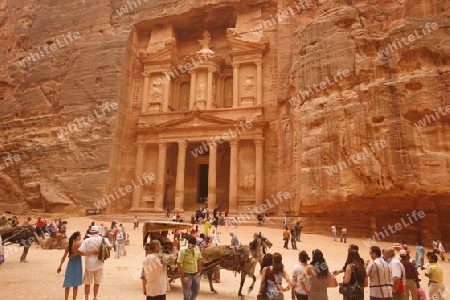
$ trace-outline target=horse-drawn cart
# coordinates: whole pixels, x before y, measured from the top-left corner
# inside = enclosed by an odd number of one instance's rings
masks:
[[[144,223],[142,232],[143,234],[143,246],[148,242],[148,238],[150,235],[150,241],[155,239],[160,241],[162,253],[160,258],[163,260],[163,255],[172,254],[174,253],[174,247],[172,242],[168,240],[166,235],[172,231],[181,230],[190,230],[192,227],[192,225],[187,223],[174,222],[156,221],[148,221]],[[176,265],[172,264],[167,266],[168,276],[171,283],[180,277],[179,273],[177,269]]]

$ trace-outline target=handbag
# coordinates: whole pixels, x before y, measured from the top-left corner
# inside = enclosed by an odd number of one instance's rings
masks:
[[[427,300],[426,293],[420,288],[418,288],[417,291],[417,296],[419,300]]]
[[[334,288],[338,286],[338,283],[336,277],[330,273],[328,273],[327,276],[327,288]]]
[[[345,298],[349,299],[350,300],[356,300],[362,297],[364,297],[364,292],[363,288],[356,280],[357,279],[355,271],[353,266],[351,266],[352,270],[355,280],[355,284],[341,284],[339,288],[339,293],[343,294]]]

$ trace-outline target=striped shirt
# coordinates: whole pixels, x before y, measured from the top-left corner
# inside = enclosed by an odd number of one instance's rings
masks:
[[[378,298],[393,298],[392,289],[392,271],[388,263],[380,257],[369,263],[366,270],[368,276],[370,280],[370,296]]]

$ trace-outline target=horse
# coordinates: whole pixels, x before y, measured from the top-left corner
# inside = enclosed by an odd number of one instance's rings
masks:
[[[250,242],[249,247],[251,256],[257,260],[261,266],[262,259],[264,253],[263,248],[271,248],[273,244],[266,237],[262,236],[261,232],[258,234],[253,235],[255,236],[254,241]]]
[[[220,268],[235,272],[241,273],[240,287],[238,293],[239,297],[243,296],[242,291],[246,276],[252,277],[253,281],[249,288],[249,292],[252,291],[256,280],[254,273],[257,260],[249,256],[250,251],[248,246],[243,246],[238,248],[234,248],[229,246],[213,246],[205,248],[202,254],[203,266],[203,271],[207,274],[211,293],[217,293],[212,284],[212,279],[215,269]]]
[[[9,228],[5,228],[2,230],[0,232],[2,240],[2,245],[10,245],[15,243],[20,245],[24,247],[23,253],[20,258],[20,262],[27,263],[26,257],[28,253],[29,248],[33,243],[39,241],[35,230],[32,226],[28,225],[29,226],[18,226]]]

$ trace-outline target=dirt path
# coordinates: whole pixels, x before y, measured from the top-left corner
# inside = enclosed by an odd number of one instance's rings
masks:
[[[62,285],[64,279],[65,263],[61,274],[55,273],[64,250],[42,250],[33,245],[29,252],[27,265],[19,263],[19,259],[22,249],[18,250],[16,246],[7,246],[6,251],[7,255],[5,263],[0,268],[0,299],[26,300],[31,299],[37,300],[64,299],[64,292]],[[132,231],[132,223],[125,223],[130,234],[131,242],[127,248],[128,256],[117,259],[111,258],[105,262],[104,281],[100,288],[99,299],[104,300],[145,299],[142,293],[142,284],[139,278],[141,265],[144,254],[141,244],[142,239],[141,230]],[[369,258],[369,249],[363,242],[362,238],[348,238],[347,244],[335,242],[329,237],[310,234],[303,234],[301,243],[297,243],[298,250],[306,250],[309,254],[314,249],[318,248],[323,251],[326,260],[332,270],[341,268],[345,260],[348,244],[353,243],[359,245],[361,256],[365,259]],[[233,229],[242,244],[247,244],[251,241],[253,232],[260,231],[271,240],[274,245],[270,252],[280,252],[283,256],[283,262],[289,274],[298,258],[298,251],[283,248],[282,229],[244,226]],[[240,279],[231,272],[221,270],[221,283],[213,284],[218,293],[214,295],[210,293],[207,280],[201,279],[201,291],[198,299],[236,299]],[[80,217],[69,219],[68,235],[77,230],[84,234],[92,219]],[[171,285],[171,290],[167,296],[167,300],[182,299],[181,283],[177,281]],[[444,279],[450,292],[450,263],[440,263],[445,272]],[[221,244],[228,244],[230,240],[229,231],[224,227],[218,227],[221,234]],[[334,289],[328,289],[329,300],[343,299],[336,287]],[[259,288],[260,278],[258,274],[254,291],[244,298],[248,299],[255,299]],[[246,294],[252,279],[247,278],[242,292]],[[423,288],[427,291],[426,280],[422,270],[421,275]],[[84,288],[83,286],[79,288],[78,298],[83,300]],[[385,247],[393,243],[376,243],[381,247]],[[290,291],[285,294],[285,299],[290,299]],[[337,279],[342,282],[342,274]],[[366,299],[368,299],[368,292],[366,288]],[[111,222],[104,222],[108,227]]]

